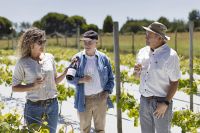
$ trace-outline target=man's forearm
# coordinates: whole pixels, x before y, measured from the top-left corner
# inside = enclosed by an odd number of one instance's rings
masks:
[[[169,90],[166,97],[166,100],[171,101],[177,90],[178,86],[178,81],[174,81],[176,82],[170,82]]]

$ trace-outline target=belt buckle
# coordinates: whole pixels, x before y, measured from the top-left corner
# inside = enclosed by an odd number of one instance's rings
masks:
[[[154,98],[154,96],[152,96],[146,97],[142,95],[142,98],[143,96],[146,100],[150,100]]]
[[[147,97],[147,100],[150,100],[154,98],[153,96],[149,96],[151,97]]]
[[[103,92],[99,92],[101,93],[98,93],[98,97],[101,97],[103,94]]]
[[[45,104],[48,105],[52,103],[53,101],[53,99],[47,99],[46,101],[45,99]]]
[[[28,99],[27,102],[28,104],[35,105],[41,105],[41,101],[35,101],[35,102]]]
[[[41,100],[43,101],[40,101],[40,105],[44,106],[46,104],[45,100]]]

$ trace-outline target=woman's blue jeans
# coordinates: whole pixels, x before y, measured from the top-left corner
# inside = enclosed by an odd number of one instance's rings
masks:
[[[50,103],[45,104],[45,107],[44,105],[36,104],[32,104],[29,102],[28,102],[25,104],[24,117],[27,124],[28,125],[35,123],[41,124],[42,119],[42,115],[45,113],[46,116],[47,114],[47,118],[46,121],[48,122],[48,126],[50,130],[50,133],[56,133],[57,124],[58,118],[58,103],[57,99],[55,100],[54,100]]]

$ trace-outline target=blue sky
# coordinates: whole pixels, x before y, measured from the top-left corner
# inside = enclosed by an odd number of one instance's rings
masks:
[[[56,12],[65,14],[69,16],[76,15],[80,15],[84,17],[89,24],[93,23],[99,26],[99,28],[102,28],[104,18],[108,15],[111,15],[114,21],[118,21],[120,27],[126,22],[127,18],[140,19],[147,18],[145,19],[157,20],[161,16],[165,16],[171,21],[174,19],[181,19],[187,21],[189,12],[194,9],[200,10],[200,0],[141,0],[84,0],[27,0],[0,0],[0,16],[6,17],[13,22],[23,22],[21,21],[29,22],[33,22],[38,20],[49,12]]]

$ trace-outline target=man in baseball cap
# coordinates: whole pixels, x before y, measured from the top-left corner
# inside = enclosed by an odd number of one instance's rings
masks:
[[[74,57],[79,57],[80,61],[80,65],[77,69],[75,78],[71,81],[69,82],[76,86],[75,108],[77,109],[78,114],[80,122],[80,127],[81,133],[90,133],[91,127],[91,122],[93,118],[95,130],[96,133],[105,133],[105,124],[107,107],[109,108],[113,107],[113,105],[109,96],[112,93],[114,85],[114,78],[110,62],[107,56],[103,53],[97,50],[97,46],[98,36],[97,32],[93,31],[94,30],[89,30],[83,34],[82,40],[84,44],[84,46],[83,44],[84,50],[74,55]]]

